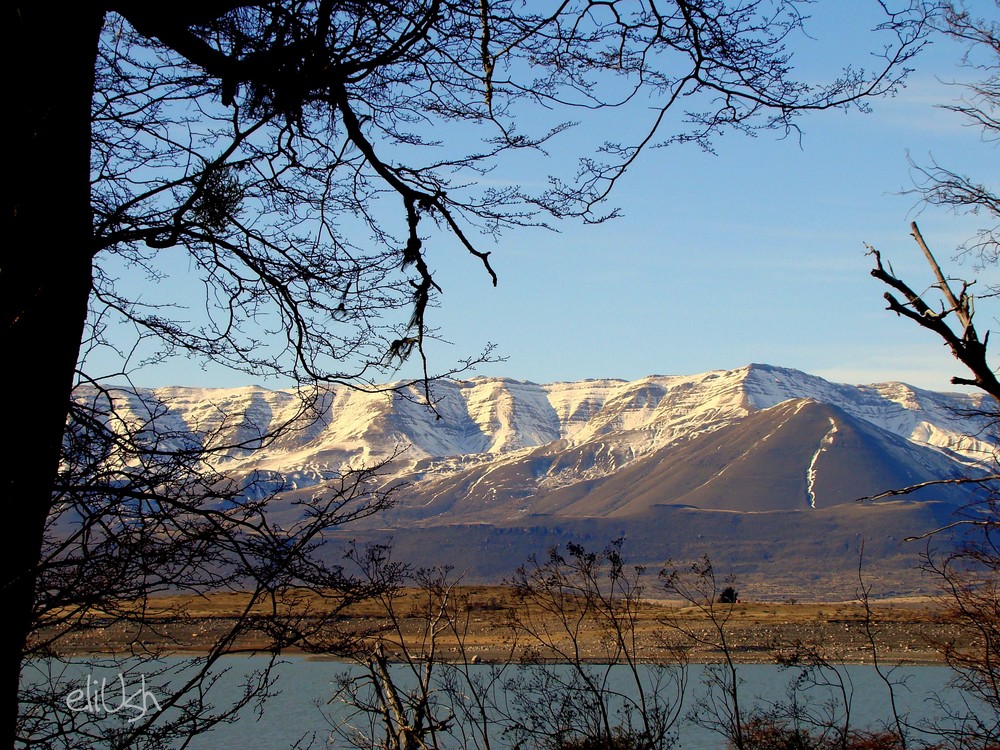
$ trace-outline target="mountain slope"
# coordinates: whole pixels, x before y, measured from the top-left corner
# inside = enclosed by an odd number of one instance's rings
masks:
[[[466,469],[458,474],[423,478],[404,491],[406,515],[413,520],[443,518],[499,522],[537,514],[590,517],[622,517],[639,514],[657,505],[685,505],[705,509],[746,511],[807,510],[852,502],[863,496],[939,478],[959,476],[965,469],[940,451],[907,441],[832,406],[809,399],[795,399],[750,414],[710,431],[693,435],[635,459],[606,442],[596,441],[573,447],[563,441],[507,459]],[[953,487],[923,493],[953,503],[967,502],[968,494]],[[546,483],[547,477],[572,472],[584,478],[571,484]]]
[[[698,507],[743,509],[810,508],[845,501],[891,487],[962,473],[969,464],[991,456],[996,444],[986,419],[969,414],[984,406],[981,396],[933,393],[896,383],[867,386],[838,385],[797,371],[761,364],[688,376],[651,376],[635,381],[598,380],[543,385],[494,377],[436,383],[436,412],[399,395],[334,388],[303,404],[294,393],[257,388],[124,390],[115,394],[121,417],[170,434],[176,443],[236,445],[212,458],[220,468],[232,473],[267,472],[277,486],[306,491],[336,477],[345,468],[394,460],[385,468],[388,477],[411,483],[404,497],[414,518],[460,512],[495,519],[540,512],[591,515],[633,512],[655,503],[691,504]],[[80,389],[78,400],[99,399],[99,393]],[[287,424],[287,428],[265,441],[262,436]]]
[[[274,523],[291,526],[301,510],[293,501],[322,491],[348,467],[386,462],[383,481],[397,487],[397,506],[386,515],[357,521],[330,539],[395,540],[405,559],[419,565],[451,564],[481,579],[509,575],[529,553],[542,553],[550,544],[573,540],[600,547],[619,535],[629,537],[631,559],[648,564],[707,553],[744,577],[772,587],[780,557],[781,582],[773,591],[818,584],[849,594],[855,585],[860,542],[885,579],[900,590],[919,591],[916,552],[900,546],[900,539],[943,525],[973,496],[963,487],[935,487],[901,501],[859,505],[857,497],[917,482],[975,473],[997,450],[996,430],[985,413],[997,407],[979,395],[933,393],[898,383],[858,386],[835,384],[802,372],[765,365],[684,376],[651,376],[634,381],[598,380],[543,385],[497,377],[435,383],[436,413],[419,404],[416,390],[400,396],[332,387],[304,404],[295,393],[260,388],[123,390],[113,393],[119,419],[166,434],[172,443],[231,446],[210,459],[227,473],[263,475],[285,498],[272,509]],[[75,396],[80,403],[96,403],[107,396],[81,387]]]
[[[982,434],[986,422],[962,413],[982,408],[984,396],[934,393],[897,383],[863,386],[837,385],[801,372],[764,365],[750,365],[739,369],[686,376],[650,376],[636,381],[598,380],[542,385],[503,378],[483,378],[435,383],[436,414],[420,404],[417,389],[402,389],[409,399],[386,392],[369,393],[336,386],[318,396],[304,411],[295,393],[254,387],[231,389],[171,388],[114,392],[123,416],[144,422],[154,414],[157,428],[190,433],[192,439],[242,443],[255,448],[253,438],[290,422],[294,427],[256,450],[232,451],[223,461],[233,470],[265,469],[280,472],[314,472],[318,477],[353,464],[372,464],[404,450],[393,471],[409,473],[432,465],[436,472],[459,470],[470,463],[490,461],[562,441],[563,449],[603,442],[617,462],[631,460],[792,399],[810,398],[839,408],[892,434],[951,453],[956,459],[976,461],[992,455],[995,440]],[[548,475],[548,484],[579,482],[578,467],[568,465],[565,477],[558,472]],[[96,391],[82,387],[76,394],[79,401],[98,399]]]
[[[728,426],[664,448],[598,483],[562,512],[618,516],[639,513],[660,504],[687,505],[704,509],[752,511],[807,510],[854,502],[857,498],[887,489],[959,474],[959,467],[936,451],[909,443],[835,407],[808,399],[795,399],[752,414]],[[944,492],[938,495],[955,500],[958,493]]]

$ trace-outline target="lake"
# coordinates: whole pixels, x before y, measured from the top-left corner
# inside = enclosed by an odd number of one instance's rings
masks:
[[[241,748],[245,750],[288,748],[305,738],[304,746],[325,747],[332,724],[344,721],[347,709],[337,702],[328,705],[338,676],[357,668],[341,662],[288,658],[277,667],[279,694],[268,701],[260,718],[249,712],[234,724],[225,725],[195,739],[189,746],[193,750]],[[932,696],[950,694],[947,682],[951,672],[945,667],[904,667],[892,676],[897,680],[905,677],[905,686],[896,691],[897,709],[914,724],[935,716],[936,706]],[[142,675],[138,671],[119,676],[119,672],[89,668],[77,661],[59,675],[59,685],[65,684],[65,696],[78,710],[88,706],[86,692],[95,692],[102,678],[107,681],[107,704],[115,705],[123,694],[139,696]],[[837,667],[853,690],[851,726],[858,728],[874,726],[891,716],[888,691],[872,667],[863,664]],[[708,693],[703,681],[711,667],[693,664],[688,669],[679,729],[679,746],[696,750],[712,750],[725,747],[725,739],[691,722],[691,713]],[[740,665],[741,705],[783,700],[786,686],[796,673],[771,665]],[[223,660],[231,670],[221,678],[217,702],[223,702],[241,674],[265,663],[261,658],[233,657]],[[617,667],[608,676],[610,686],[632,696],[625,669]],[[488,675],[489,665],[470,666],[471,674]],[[152,711],[156,690],[151,684],[145,688],[150,697],[148,709]],[[814,689],[811,694],[819,701],[824,695]],[[137,716],[141,698],[132,701]],[[346,747],[342,741],[331,747]],[[502,737],[494,746],[503,747]],[[457,743],[445,746],[463,747]]]

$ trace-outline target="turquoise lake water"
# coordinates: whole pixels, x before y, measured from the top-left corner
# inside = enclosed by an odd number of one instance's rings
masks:
[[[268,750],[294,747],[348,747],[331,729],[349,720],[347,709],[337,701],[330,702],[338,678],[353,668],[342,662],[289,658],[276,667],[278,694],[268,700],[261,717],[249,712],[238,721],[195,738],[189,746],[194,750],[221,750],[231,748],[246,750]],[[146,685],[143,672],[104,670],[80,663],[70,663],[55,677],[56,692],[64,688],[66,702],[76,710],[93,709],[102,678],[106,687],[105,705],[121,708],[123,694],[129,701],[117,718],[137,716],[143,710],[154,712],[166,693],[159,694],[153,677]],[[897,710],[914,726],[941,713],[935,695],[954,702],[958,696],[947,685],[951,672],[943,667],[902,667],[893,674],[893,680],[905,682],[896,689]],[[850,665],[837,668],[851,688],[851,726],[858,728],[874,727],[891,716],[888,689],[871,666]],[[698,703],[706,694],[704,665],[690,665],[687,670],[683,701],[677,726],[678,747],[694,750],[713,750],[726,747],[725,739],[692,721],[699,711]],[[741,665],[739,669],[742,709],[786,699],[786,687],[797,673],[770,665]],[[214,702],[221,705],[232,698],[241,674],[267,663],[262,658],[234,657],[221,661],[229,669],[216,687]],[[623,668],[615,668],[608,676],[610,687],[635,695]],[[815,688],[808,693],[814,702],[822,702],[828,696]],[[498,736],[492,748],[501,749],[510,744]],[[465,743],[454,739],[441,747],[463,747]],[[476,665],[468,669],[485,674],[489,665]],[[180,663],[180,659],[159,662],[167,667]],[[352,720],[355,726],[363,726],[356,715]],[[407,678],[400,675],[400,683],[405,685]]]

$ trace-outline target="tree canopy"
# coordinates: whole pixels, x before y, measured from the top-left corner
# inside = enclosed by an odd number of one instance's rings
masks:
[[[429,306],[438,292],[427,243],[464,248],[497,283],[482,236],[571,216],[596,223],[616,213],[604,203],[616,180],[643,149],[654,143],[694,141],[706,146],[725,130],[791,129],[806,111],[858,104],[895,88],[920,40],[922,16],[912,7],[884,15],[877,69],[839,72],[825,85],[796,79],[788,46],[804,21],[795,2],[565,3],[410,2],[226,3],[183,7],[128,2],[111,8],[98,41],[92,136],[92,208],[97,269],[91,315],[123,318],[174,350],[191,351],[258,374],[291,373],[306,380],[373,380],[395,359],[422,352]],[[583,154],[576,175],[557,175],[534,191],[502,176],[494,185],[492,171],[539,153],[590,111],[632,105],[638,98],[649,104],[629,143],[608,138],[597,154]],[[123,265],[145,267],[153,279],[166,272],[163,259],[182,247],[205,287],[205,314],[195,317],[118,293],[114,273]]]

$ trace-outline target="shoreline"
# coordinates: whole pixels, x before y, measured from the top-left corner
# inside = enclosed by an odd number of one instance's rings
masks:
[[[670,601],[643,600],[630,616],[635,636],[634,658],[643,663],[717,663],[726,657],[717,634],[718,618],[725,615],[726,647],[733,662],[749,664],[777,663],[815,654],[834,664],[870,664],[874,642],[880,661],[918,666],[943,665],[940,645],[967,637],[956,622],[932,600],[926,599],[872,601],[867,609],[857,602],[742,602],[716,608],[716,622],[701,608]],[[212,597],[170,597],[152,601],[145,609],[145,618],[95,616],[58,636],[51,651],[60,656],[78,657],[133,653],[177,656],[206,654],[231,633],[246,603],[247,595],[225,594]],[[558,654],[540,649],[525,630],[511,627],[526,605],[513,599],[508,588],[481,586],[462,590],[461,632],[437,639],[433,658],[439,661],[497,663],[525,661],[525,648],[534,647],[533,658],[559,662]],[[338,644],[344,636],[353,639],[361,653],[382,638],[389,659],[404,644],[413,659],[421,659],[426,621],[415,608],[419,592],[409,590],[401,596],[394,628],[375,602],[363,602],[334,613],[325,625],[327,643]],[[608,663],[610,659],[602,643],[603,633],[597,623],[583,618],[574,649],[586,663]],[[265,626],[242,631],[229,650],[237,655],[266,653],[273,642],[266,636],[266,613],[253,613]],[[345,656],[292,646],[282,649],[282,655],[321,661],[345,661]],[[558,628],[553,614],[534,609],[535,627]],[[39,634],[43,639],[57,634],[54,629]]]

